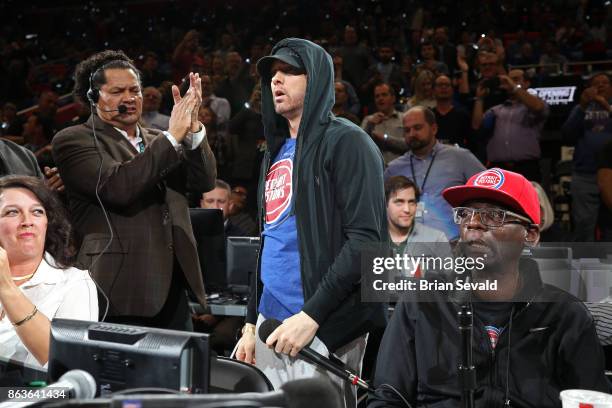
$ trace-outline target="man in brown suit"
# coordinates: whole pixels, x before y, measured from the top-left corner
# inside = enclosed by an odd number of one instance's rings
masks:
[[[205,295],[195,242],[189,218],[187,192],[193,192],[199,196],[214,187],[215,173],[215,160],[206,140],[204,128],[197,118],[201,97],[201,84],[198,74],[190,74],[190,88],[182,98],[177,87],[173,87],[174,104],[167,132],[142,128],[139,124],[142,111],[142,95],[139,75],[131,60],[122,51],[103,51],[88,58],[77,67],[74,96],[92,106],[92,116],[83,124],[67,128],[59,132],[53,140],[53,155],[65,184],[74,225],[82,242],[78,255],[80,264],[89,270],[109,300],[108,321],[185,330],[192,328],[185,289],[190,288],[201,304],[205,304]]]

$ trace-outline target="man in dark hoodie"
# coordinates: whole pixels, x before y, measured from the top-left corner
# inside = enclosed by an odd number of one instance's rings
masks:
[[[369,398],[368,408],[389,407],[424,406],[444,408],[460,406],[461,392],[456,368],[462,358],[458,314],[461,304],[468,304],[473,312],[472,353],[476,372],[475,407],[560,407],[559,392],[570,388],[589,389],[610,392],[609,385],[604,375],[604,356],[596,334],[592,317],[580,301],[562,290],[542,283],[535,261],[521,258],[523,247],[536,245],[539,239],[540,208],[537,194],[531,183],[520,174],[495,168],[473,175],[465,185],[447,188],[442,195],[454,208],[454,220],[460,227],[459,249],[463,256],[484,259],[483,266],[471,272],[472,283],[498,282],[496,287],[429,293],[435,301],[422,302],[406,301],[398,305],[384,335],[378,355],[375,383],[376,390]],[[467,279],[457,274],[456,284]]]
[[[257,284],[253,289],[248,310],[247,323],[237,349],[237,358],[257,365],[270,379],[275,387],[296,378],[326,375],[294,356],[307,345],[324,355],[333,352],[355,370],[360,368],[367,332],[384,324],[384,311],[381,304],[360,303],[360,249],[380,242],[387,236],[383,184],[383,162],[380,152],[364,131],[345,119],[336,118],[331,112],[334,102],[333,69],[331,57],[320,47],[309,41],[298,39],[285,39],[276,44],[271,55],[260,60],[257,67],[262,79],[262,113],[267,144],[260,180],[260,226],[262,230],[262,246]],[[283,322],[263,343],[256,334],[262,322],[267,319],[276,319]],[[354,387],[337,383],[349,407],[356,405]]]

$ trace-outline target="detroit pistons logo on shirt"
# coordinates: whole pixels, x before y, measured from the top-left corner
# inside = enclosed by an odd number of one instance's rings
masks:
[[[292,177],[293,163],[291,159],[287,158],[279,161],[275,163],[271,166],[266,178],[265,187],[266,219],[266,223],[270,224],[277,222],[285,212],[291,203],[292,191]]]
[[[481,174],[475,179],[473,183],[475,186],[484,187],[495,189],[499,189],[504,183],[505,178],[502,172],[497,169],[491,169],[486,171]]]

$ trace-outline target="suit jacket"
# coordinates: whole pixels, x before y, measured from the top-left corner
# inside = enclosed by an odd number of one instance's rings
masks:
[[[0,176],[9,175],[25,175],[43,178],[43,174],[38,165],[36,158],[33,153],[25,148],[7,140],[0,139]]]
[[[83,124],[67,128],[59,132],[53,139],[53,155],[65,185],[74,226],[81,240],[78,260],[81,266],[89,270],[110,300],[110,315],[118,316],[127,315],[151,317],[159,312],[166,301],[171,282],[175,256],[189,285],[201,304],[205,305],[205,291],[189,215],[186,194],[189,190],[200,194],[213,188],[216,175],[215,159],[205,139],[196,150],[182,149],[178,152],[159,130],[139,128],[146,147],[140,155],[130,142],[112,126],[93,115]],[[112,230],[112,240],[106,219],[96,196],[97,178],[101,167],[98,194],[108,214]],[[92,132],[92,119],[95,126],[96,140]]]

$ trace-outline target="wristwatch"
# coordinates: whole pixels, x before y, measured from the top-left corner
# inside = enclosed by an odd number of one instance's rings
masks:
[[[244,335],[246,331],[252,334],[255,335],[256,331],[256,326],[250,323],[246,323],[243,327],[241,331],[241,334]]]

